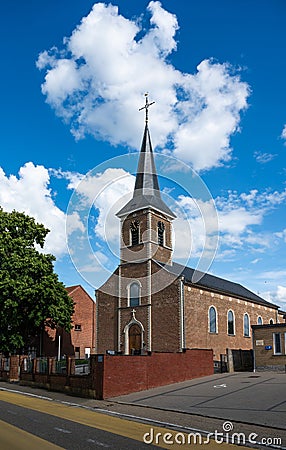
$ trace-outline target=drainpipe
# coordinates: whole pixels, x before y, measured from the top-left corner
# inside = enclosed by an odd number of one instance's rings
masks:
[[[256,370],[256,364],[255,353],[254,338],[254,330],[252,327],[252,340],[253,356],[253,371],[255,374]]]
[[[180,294],[180,340],[181,350],[182,352],[185,347],[186,349],[185,334],[185,324],[184,299],[184,282],[185,278],[183,275],[180,279],[180,288],[179,286]]]

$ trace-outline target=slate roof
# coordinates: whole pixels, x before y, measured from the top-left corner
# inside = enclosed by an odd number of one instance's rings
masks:
[[[184,276],[186,282],[201,288],[222,294],[233,296],[239,298],[248,300],[265,306],[277,309],[279,308],[278,306],[265,300],[261,297],[257,295],[243,286],[239,284],[207,273],[203,273],[199,271],[196,271],[192,268],[184,266],[175,262],[171,265],[164,265],[156,261],[160,265],[166,270],[171,273],[180,276]]]
[[[155,164],[150,135],[147,123],[146,122],[141,148],[135,182],[135,186],[132,199],[116,214],[118,217],[122,217],[140,209],[153,208],[173,218],[177,217],[175,215],[165,203],[162,199],[161,196],[158,180]]]

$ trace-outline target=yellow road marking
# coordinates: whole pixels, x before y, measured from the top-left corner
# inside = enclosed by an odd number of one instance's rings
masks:
[[[0,435],[0,449],[26,450],[58,450],[62,449],[62,448],[34,435],[7,423],[1,420],[0,421],[0,426],[1,430]]]
[[[152,444],[162,448],[179,450],[183,447],[189,448],[191,444],[182,445],[175,442],[170,445],[171,436],[165,438],[169,443],[163,443],[163,436],[170,432],[173,437],[178,433],[174,430],[156,426],[148,425],[138,422],[115,417],[78,407],[68,406],[57,402],[40,399],[6,391],[0,391],[0,400],[26,408],[41,412],[64,419],[69,420],[84,425],[95,428],[132,439],[143,443],[143,437],[146,433],[150,433],[150,429],[153,428],[154,438]],[[217,449],[227,445],[233,449],[237,449],[241,450],[245,447],[227,444],[220,444],[210,440],[205,449],[210,450]],[[184,436],[187,444],[187,433],[180,433],[180,436]],[[154,440],[157,435],[159,441]],[[199,444],[198,448],[202,447]],[[203,436],[203,443],[205,438]]]

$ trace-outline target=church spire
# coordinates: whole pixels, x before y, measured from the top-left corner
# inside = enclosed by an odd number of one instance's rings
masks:
[[[148,124],[148,108],[156,102],[149,103],[148,98],[148,94],[145,94],[146,100],[145,105],[138,111],[145,109],[145,126],[139,159],[137,170],[133,197],[117,214],[118,217],[122,217],[140,209],[150,207],[160,212],[165,214],[171,218],[176,218],[174,214],[164,202],[161,197],[157,174],[155,164]]]

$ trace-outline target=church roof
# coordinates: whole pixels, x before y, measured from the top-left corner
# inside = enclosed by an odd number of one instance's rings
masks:
[[[189,267],[184,266],[175,262],[171,265],[163,265],[157,262],[158,264],[162,266],[169,272],[175,275],[184,276],[186,282],[198,287],[204,289],[210,290],[221,294],[228,295],[248,300],[265,306],[270,307],[277,309],[279,307],[265,300],[243,286],[237,283],[206,273],[201,272]]]
[[[165,203],[162,199],[161,196],[152,147],[150,135],[147,121],[146,123],[141,148],[137,170],[134,190],[132,199],[116,214],[119,218],[141,209],[151,208],[163,213],[172,218],[176,217],[175,215]]]

